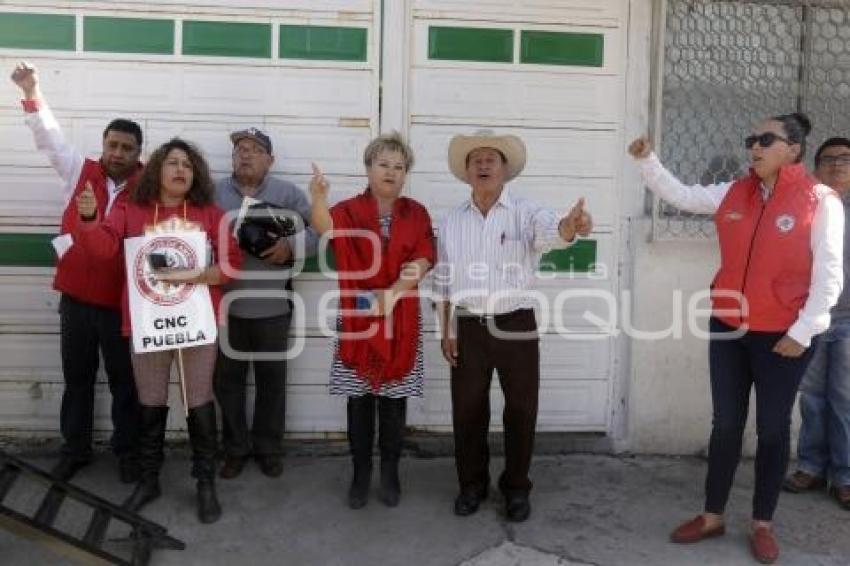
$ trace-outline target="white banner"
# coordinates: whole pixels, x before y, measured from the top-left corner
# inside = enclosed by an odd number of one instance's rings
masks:
[[[211,301],[208,286],[160,281],[154,274],[154,268],[166,267],[172,269],[204,269],[207,264],[207,242],[205,232],[164,232],[126,239],[124,243],[131,326],[134,351],[140,353],[185,348],[214,343],[217,337],[217,324]]]

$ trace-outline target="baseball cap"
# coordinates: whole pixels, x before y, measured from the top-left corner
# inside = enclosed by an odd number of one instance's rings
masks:
[[[255,141],[267,151],[271,156],[272,152],[272,142],[268,135],[267,135],[256,127],[249,128],[231,133],[230,138],[233,144],[236,145],[241,139],[249,138]]]

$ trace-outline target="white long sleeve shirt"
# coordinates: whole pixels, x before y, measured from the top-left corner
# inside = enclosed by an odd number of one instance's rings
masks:
[[[523,198],[514,197],[505,187],[498,200],[485,216],[473,202],[471,198],[449,213],[440,226],[438,234],[438,262],[434,270],[434,288],[436,296],[477,314],[502,314],[522,308],[533,308],[536,303],[529,290],[534,282],[535,275],[541,255],[550,249],[565,248],[574,243],[562,240],[558,228],[560,218],[554,211]]]
[[[42,101],[39,111],[26,114],[25,122],[32,132],[37,149],[46,155],[52,167],[59,175],[63,182],[62,193],[65,207],[70,200],[79,181],[85,159],[83,155],[67,142],[61,129],[50,108]],[[113,179],[107,178],[107,187],[109,197],[106,212],[110,211],[118,195],[126,185],[126,181],[116,185]]]
[[[811,248],[813,255],[812,275],[808,297],[796,320],[786,333],[804,347],[810,346],[812,337],[826,330],[830,323],[830,310],[837,301],[842,289],[844,277],[843,269],[844,209],[840,200],[825,185],[820,185],[816,192],[820,197],[813,220],[811,232]],[[707,185],[685,185],[661,164],[656,154],[652,153],[649,157],[637,160],[644,183],[652,192],[679,209],[699,214],[714,214],[717,210],[733,183],[729,182]],[[762,186],[762,198],[769,199],[770,191]]]

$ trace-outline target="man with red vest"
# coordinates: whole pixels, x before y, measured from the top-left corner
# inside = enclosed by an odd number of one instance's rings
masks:
[[[60,294],[60,322],[62,367],[65,382],[60,415],[60,424],[64,442],[61,461],[53,468],[53,474],[66,481],[92,460],[92,426],[96,375],[99,363],[98,349],[102,355],[112,396],[113,450],[118,457],[121,481],[128,483],[136,481],[138,472],[135,455],[139,408],[129,355],[129,341],[121,335],[120,303],[125,271],[120,256],[104,261],[92,259],[73,243],[70,233],[78,214],[75,197],[88,186],[95,192],[100,215],[105,216],[117,202],[126,199],[129,189],[136,181],[142,168],[139,158],[142,142],[141,128],[134,122],[122,119],[112,120],[104,131],[102,156],[97,160],[85,158],[66,142],[59,125],[41,95],[36,68],[21,61],[14,70],[10,79],[22,90],[26,123],[32,131],[37,148],[44,153],[63,181],[64,210],[60,235],[53,242],[58,258],[54,287]]]

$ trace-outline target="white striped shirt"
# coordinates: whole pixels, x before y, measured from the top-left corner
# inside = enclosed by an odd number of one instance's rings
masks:
[[[504,187],[498,200],[485,216],[470,198],[447,215],[440,226],[438,236],[438,262],[434,270],[434,289],[436,296],[477,314],[502,314],[522,308],[532,308],[535,303],[529,291],[534,282],[535,274],[542,254],[552,249],[568,247],[572,244],[561,239],[558,229],[560,218],[556,212],[526,199],[514,196]]]

